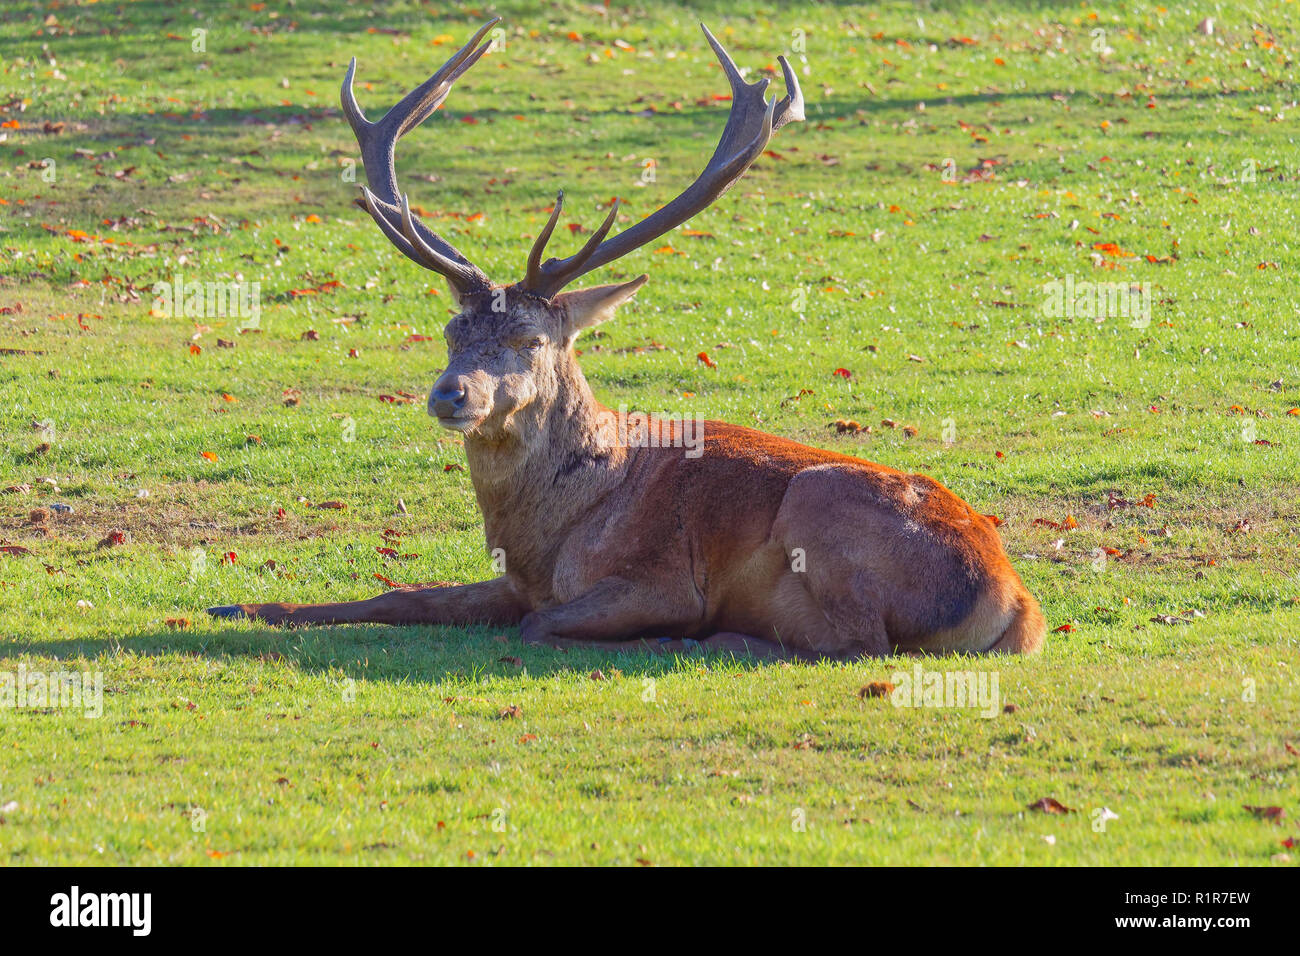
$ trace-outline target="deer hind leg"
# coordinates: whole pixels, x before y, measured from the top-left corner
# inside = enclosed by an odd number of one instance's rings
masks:
[[[799,475],[791,484],[773,525],[772,540],[780,542],[782,563],[770,603],[778,632],[812,651],[835,658],[891,655],[893,650],[883,611],[877,599],[878,584],[872,579],[871,556],[861,542],[861,516],[844,512],[847,498],[833,475]]]
[[[788,573],[778,587],[777,594],[787,596],[787,602],[783,610],[789,621],[787,633],[801,637],[796,643],[821,656],[844,659],[868,656],[888,656],[892,650],[883,617],[870,600],[861,574],[839,566],[844,562],[841,556],[821,555],[815,560],[810,554],[808,571],[804,573]]]
[[[209,608],[207,613],[218,618],[250,618],[278,625],[369,623],[396,625],[423,625],[428,624],[467,625],[478,624],[511,625],[518,624],[528,609],[509,580],[504,577],[468,585],[438,584],[397,589],[366,600],[303,605],[276,603],[231,605]]]

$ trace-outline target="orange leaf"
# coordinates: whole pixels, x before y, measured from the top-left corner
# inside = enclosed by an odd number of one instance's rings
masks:
[[[1134,253],[1123,249],[1115,243],[1110,242],[1104,243],[1094,243],[1092,248],[1101,252],[1114,256],[1124,258],[1131,258],[1136,257]]]

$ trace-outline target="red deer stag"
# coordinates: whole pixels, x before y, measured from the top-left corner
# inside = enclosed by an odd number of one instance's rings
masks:
[[[368,184],[358,201],[403,255],[446,278],[460,312],[445,327],[449,363],[430,391],[428,411],[442,427],[461,433],[488,545],[505,559],[504,574],[488,582],[406,586],[364,601],[318,604],[242,604],[210,609],[213,616],[254,618],[276,624],[519,625],[525,642],[567,646],[650,639],[674,648],[690,643],[804,658],[886,655],[894,651],[1032,653],[1044,642],[1045,618],[1010,564],[991,522],[935,480],[722,422],[703,422],[703,454],[683,454],[685,422],[649,418],[611,435],[612,412],[598,402],[579,368],[572,345],[582,330],[609,319],[648,280],[645,275],[617,284],[561,292],[576,279],[652,242],[708,207],[740,179],[782,125],[804,119],[802,93],[787,60],[780,58],[787,96],[766,100],[767,78],[748,84],[719,42],[704,30],[731,86],[731,108],[717,148],[699,178],[670,203],[610,239],[618,202],[580,250],[567,258],[541,260],[562,211],[562,192],[532,248],[522,282],[495,286],[477,266],[413,216],[394,169],[394,144],[442,105],[454,82],[483,56],[493,19],[431,77],[376,122],[368,121],[353,96],[354,58],[342,85],[342,106],[359,142]],[[659,429],[658,443],[644,442],[645,429]]]

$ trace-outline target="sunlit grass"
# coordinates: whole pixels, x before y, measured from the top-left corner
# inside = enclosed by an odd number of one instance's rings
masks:
[[[1290,830],[1255,818],[1243,805],[1297,807],[1299,565],[1300,391],[1292,4],[1217,16],[1213,37],[1195,31],[1204,13],[1180,8],[946,4],[794,9],[731,4],[632,8],[507,3],[435,14],[417,4],[200,5],[197,16],[152,3],[9,9],[0,14],[0,201],[0,462],[0,519],[0,573],[0,668],[102,670],[104,716],[0,708],[0,853],[15,863],[529,862],[1270,863]],[[505,44],[462,80],[443,110],[398,149],[403,183],[434,225],[501,282],[516,279],[557,188],[566,189],[566,224],[594,228],[612,195],[627,201],[626,225],[672,198],[701,168],[725,119],[724,83],[694,23],[704,17],[742,65],[761,70],[790,55],[808,98],[808,122],[785,128],[742,183],[681,233],[592,277],[653,276],[619,319],[579,342],[588,379],[607,405],[719,417],[936,477],[1001,524],[1008,553],[1057,630],[1036,660],[925,660],[926,669],[996,671],[1007,712],[898,708],[857,691],[915,666],[908,660],[786,667],[710,658],[669,660],[523,649],[514,630],[342,628],[289,632],[207,621],[200,609],[233,600],[351,600],[397,580],[474,580],[491,574],[461,447],[424,416],[421,400],[442,364],[447,291],[395,253],[352,200],[355,145],[335,99],[348,57],[359,57],[358,98],[376,116],[431,71],[492,11],[505,15]],[[260,282],[261,332],[240,335],[232,318],[152,315],[154,282],[187,280]],[[1045,315],[1045,283],[1063,278],[1152,284],[1152,321]],[[384,528],[403,532],[401,564],[377,554]],[[1046,817],[1025,807],[1049,794],[1079,812]]]

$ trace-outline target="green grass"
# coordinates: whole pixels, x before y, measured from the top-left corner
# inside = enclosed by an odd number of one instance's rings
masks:
[[[32,553],[0,556],[0,669],[103,671],[103,717],[90,720],[66,709],[0,709],[0,860],[9,863],[848,863],[1277,864],[1299,808],[1300,414],[1300,336],[1295,63],[1300,23],[1295,3],[1214,6],[977,4],[611,6],[502,3],[479,9],[413,3],[171,6],[131,2],[7,7],[1,14],[0,349],[1,485],[32,488],[0,496],[0,542]],[[359,599],[395,580],[473,580],[491,575],[461,448],[413,405],[379,398],[426,391],[442,365],[447,291],[397,255],[351,201],[354,141],[337,107],[338,82],[356,54],[360,103],[375,116],[436,68],[489,12],[505,15],[505,45],[460,82],[444,109],[398,149],[402,181],[433,223],[500,281],[516,280],[557,187],[567,190],[566,224],[596,225],[610,196],[627,199],[630,223],[669,199],[696,174],[725,119],[724,84],[694,23],[705,18],[743,67],[764,68],[791,54],[808,98],[808,122],[784,129],[741,185],[690,225],[712,237],[671,236],[592,278],[653,275],[621,318],[579,342],[588,379],[606,404],[723,418],[936,477],[1001,524],[1008,553],[1058,632],[1035,660],[924,659],[926,669],[995,671],[1010,712],[898,707],[857,693],[915,661],[779,666],[712,656],[668,659],[522,648],[515,630],[356,627],[284,632],[205,619],[201,608],[230,601]],[[261,334],[237,335],[233,319],[154,316],[152,286],[175,277],[262,283]],[[1043,286],[1062,277],[1153,284],[1152,322],[1046,316]],[[403,562],[376,554],[385,527],[402,532]],[[1048,816],[1025,808],[1048,795],[1079,812]],[[1242,805],[1285,807],[1282,826],[1254,817]],[[37,526],[29,513],[54,501],[74,508]],[[1108,508],[1111,493],[1135,502],[1154,493],[1154,507]],[[873,431],[839,434],[834,420],[852,418]],[[655,159],[658,181],[639,186],[644,160]],[[1189,625],[1152,621],[1194,610]]]

